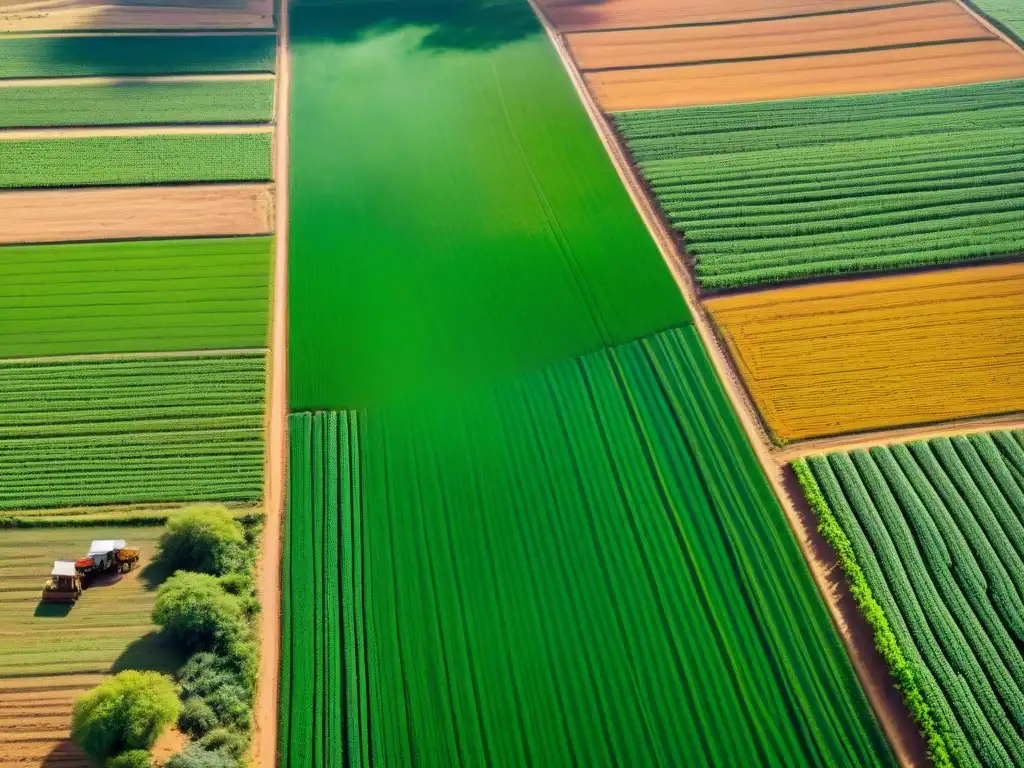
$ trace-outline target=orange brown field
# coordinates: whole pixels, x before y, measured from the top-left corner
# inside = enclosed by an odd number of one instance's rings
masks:
[[[1024,411],[1024,263],[944,270],[880,278],[798,286],[708,299],[705,303],[771,433],[783,441]]]
[[[0,32],[42,32],[80,30],[177,29],[185,30],[220,29],[265,29],[273,26],[273,0],[246,0],[239,2],[188,0],[149,0],[145,2],[125,3],[112,0],[6,0],[0,4]]]
[[[568,35],[568,42],[581,70],[665,65],[738,58],[749,58],[861,49],[865,48],[994,37],[992,33],[954,2],[941,2],[922,6],[897,7],[850,14],[840,14],[715,26],[681,27],[573,34]]]
[[[227,184],[219,185],[89,188],[0,192],[0,244],[121,239],[247,235],[268,234],[273,231],[273,184]]]

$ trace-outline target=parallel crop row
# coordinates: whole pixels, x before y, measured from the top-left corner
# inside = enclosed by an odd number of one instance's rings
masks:
[[[1024,158],[1024,80],[895,94],[811,99],[617,114],[614,119],[673,226],[685,235],[702,287],[716,289],[839,273],[881,270],[988,258],[1024,250],[1024,176],[1019,169]]]
[[[934,440],[814,458],[806,462],[831,514],[840,526],[918,686],[926,708],[914,703],[912,710],[930,717],[930,742],[937,737],[957,766],[1011,766],[1024,764],[1024,616],[1020,609],[1024,592],[1024,432],[1004,432]]]
[[[199,500],[259,501],[262,493],[263,469],[264,355],[147,359],[0,365],[0,506],[0,510],[78,505]]]
[[[381,410],[295,414],[290,418],[291,469],[284,602],[280,752],[283,765],[457,764],[472,765],[669,765],[684,757],[687,765],[877,765],[889,755],[789,531],[693,328],[683,328],[564,363],[471,394]]]

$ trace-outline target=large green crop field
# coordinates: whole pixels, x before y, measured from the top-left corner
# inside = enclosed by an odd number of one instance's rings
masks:
[[[200,35],[196,36],[115,34],[111,35],[76,35],[33,37],[9,36],[3,38],[0,48],[0,79],[151,75],[245,72],[274,72],[276,60],[276,37],[272,35]]]
[[[519,372],[685,322],[689,317],[665,266],[614,171],[557,58],[525,3],[505,3],[500,30],[456,19],[429,34],[422,26],[364,35],[362,25],[377,20],[387,29],[406,12],[412,20],[442,15],[443,2],[428,9],[399,4],[393,18],[373,16],[373,9],[297,9],[292,18],[294,63],[291,122],[290,333],[290,401],[295,409],[357,407],[387,396],[465,380]],[[490,35],[517,35],[521,38],[494,48]],[[461,48],[443,47],[443,34],[457,34]]]
[[[932,440],[812,458],[797,469],[834,545],[849,555],[845,566],[852,579],[861,581],[861,606],[875,611],[874,627],[888,638],[892,665],[894,644],[903,658],[897,665],[913,710],[927,713],[932,744],[939,743],[957,766],[1018,766],[1024,764],[1024,655],[1024,614],[1021,609],[1024,586],[1024,432],[1004,432]]]
[[[156,82],[60,86],[20,86],[4,88],[0,105],[0,128],[125,125],[262,123],[271,121],[274,101],[274,80],[267,79],[238,81]]]
[[[570,361],[480,391],[395,409],[293,415],[290,420],[291,475],[286,552],[281,747],[282,765],[615,765],[752,765],[863,766],[889,764],[889,753],[784,518],[692,326]]]
[[[1006,32],[1016,39],[1019,43],[1024,41],[1024,5],[1018,0],[965,0],[966,4],[973,7]]]
[[[0,188],[33,188],[197,182],[264,181],[272,179],[271,154],[272,136],[270,132],[227,134],[185,134],[19,139],[0,139]]]
[[[82,354],[258,348],[267,346],[273,237],[254,237],[15,246],[0,247],[0,358]]]
[[[253,354],[247,356],[109,360],[44,363],[3,363],[0,371],[0,509],[197,500],[258,501],[262,496],[264,463],[265,355]]]
[[[866,96],[822,98],[616,114],[615,120],[672,225],[684,235],[702,287],[717,289],[852,272],[873,271],[989,258],[1024,251],[1024,80]]]

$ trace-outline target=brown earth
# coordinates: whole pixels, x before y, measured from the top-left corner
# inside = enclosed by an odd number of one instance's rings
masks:
[[[966,84],[1024,77],[1024,55],[999,39],[877,51],[766,60],[603,72],[587,75],[587,81],[605,111],[662,108],[830,95],[853,94]]]
[[[902,275],[813,284],[707,299],[705,305],[726,341],[767,425],[784,442],[841,434],[1024,411],[1024,263],[1015,263],[954,268]]]
[[[276,107],[274,161],[274,177],[285,181],[277,187],[275,260],[274,264],[267,414],[267,440],[263,548],[258,566],[257,587],[262,607],[260,618],[260,672],[254,710],[254,736],[250,753],[255,766],[277,766],[278,683],[280,659],[280,576],[287,463],[287,348],[288,252],[289,132],[290,55],[288,48],[288,8],[284,2],[279,22]]]
[[[694,324],[762,467],[795,535],[813,578],[823,597],[859,680],[901,766],[928,766],[925,744],[893,684],[886,665],[875,648],[870,628],[850,597],[844,580],[837,574],[835,556],[819,536],[800,493],[794,493],[790,480],[772,456],[755,410],[727,354],[719,344],[712,325],[700,303],[695,282],[686,267],[672,231],[641,184],[639,172],[631,164],[617,134],[597,106],[574,64],[564,41],[530,0],[555,47],[618,173],[671,271],[694,318]]]
[[[272,184],[214,185],[92,188],[19,191],[0,191],[0,244],[128,239],[269,234],[273,232],[273,202],[274,188]]]
[[[717,26],[690,27],[574,34],[568,36],[569,46],[581,69],[650,66],[728,59],[786,55],[900,45],[941,40],[947,41],[983,37],[997,37],[952,1],[919,6],[900,7],[854,13]]]
[[[677,0],[536,0],[552,24],[563,33],[581,30],[638,27],[672,24],[688,24],[784,16],[861,8],[889,4],[886,0],[688,0],[684,2]]]
[[[169,0],[162,2],[112,2],[108,0],[43,0],[34,2],[4,2],[0,7],[0,32],[70,31],[95,29],[104,30],[203,28],[207,29],[264,28],[273,27],[273,0],[240,0],[236,2],[176,2]]]

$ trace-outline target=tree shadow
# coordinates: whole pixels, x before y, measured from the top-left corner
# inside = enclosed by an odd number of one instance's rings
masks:
[[[150,670],[173,675],[184,662],[186,657],[179,649],[158,630],[154,630],[127,645],[111,667],[113,673],[130,669],[135,670]]]
[[[156,589],[173,574],[173,569],[170,564],[158,557],[149,562],[139,573],[139,579],[147,590],[151,591]]]
[[[38,618],[64,618],[69,615],[74,605],[72,602],[47,602],[40,600],[33,615]]]
[[[63,739],[57,743],[39,764],[43,768],[65,768],[72,765],[93,765],[79,746],[69,739]]]
[[[351,42],[412,27],[426,30],[419,47],[427,49],[490,50],[538,34],[542,29],[526,0],[334,0],[321,0],[315,5],[298,3],[291,9],[291,35],[294,42]]]

